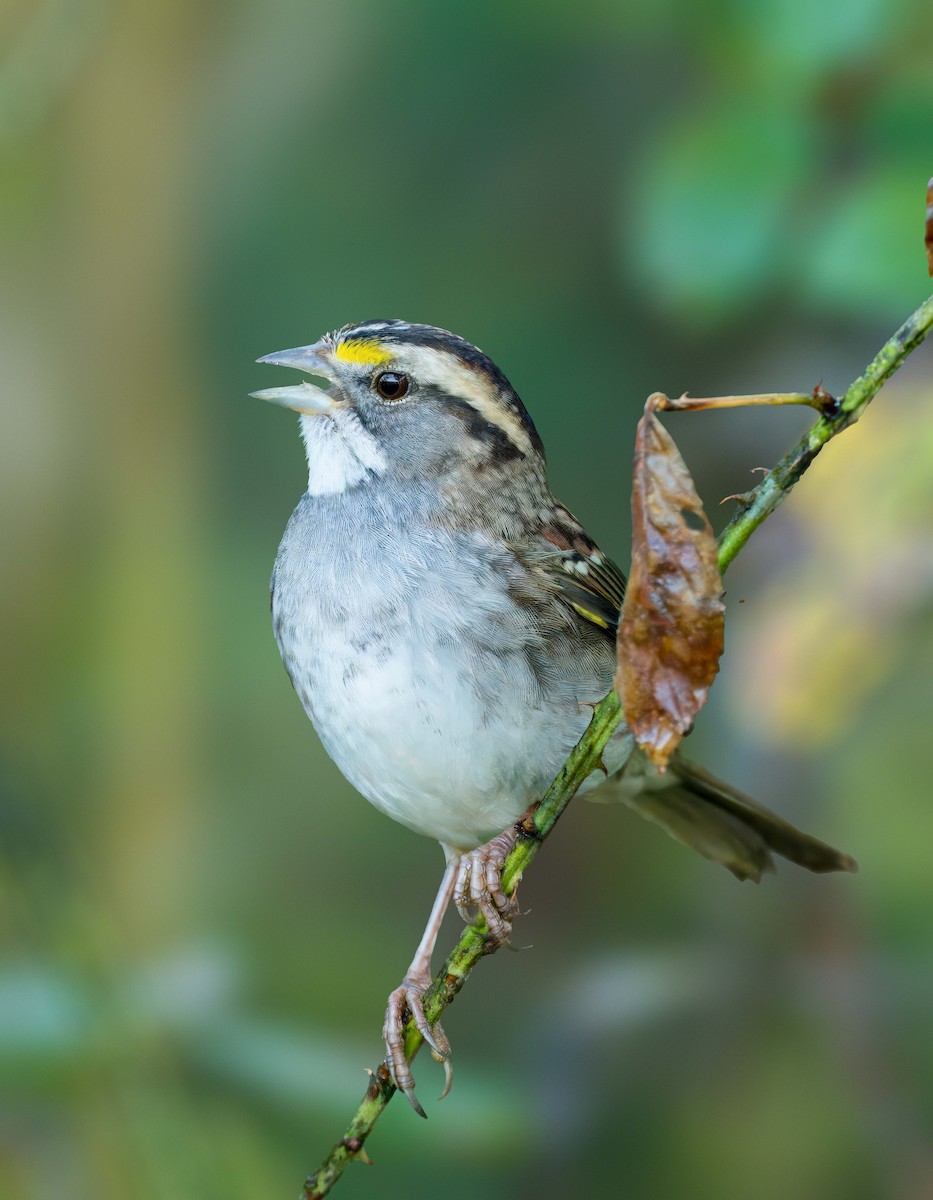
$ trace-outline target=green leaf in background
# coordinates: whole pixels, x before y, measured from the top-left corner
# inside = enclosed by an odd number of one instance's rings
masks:
[[[625,246],[648,298],[660,308],[694,324],[718,325],[736,314],[773,285],[796,193],[812,167],[812,141],[805,123],[796,112],[730,103],[720,112],[690,113],[659,142],[636,175],[632,212],[623,222]]]
[[[859,64],[877,54],[882,44],[898,36],[904,14],[887,0],[769,0],[758,0],[756,4],[736,4],[733,10],[736,23],[736,36],[747,40],[746,50],[756,57],[755,67],[779,73],[785,87],[792,83],[818,89],[825,82],[818,73],[830,69]]]
[[[914,168],[899,166],[843,182],[828,199],[806,248],[799,278],[803,294],[818,306],[836,313],[886,318],[902,303],[906,284],[911,281],[919,292],[926,286],[926,266],[923,251],[923,207],[925,179]]]

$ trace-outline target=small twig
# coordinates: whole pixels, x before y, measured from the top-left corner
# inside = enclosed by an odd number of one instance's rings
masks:
[[[809,428],[795,448],[768,473],[750,494],[750,503],[735,514],[720,536],[720,569],[724,571],[754,531],[786,497],[826,443],[858,420],[867,406],[884,384],[923,341],[933,325],[933,296],[930,296],[908,319],[885,344],[860,377],[853,382],[829,413],[825,413]]]
[[[818,386],[812,393],[773,393],[723,396],[706,398],[692,397],[685,393],[677,398],[672,398],[662,393],[654,393],[649,398],[649,403],[654,402],[654,406],[657,411],[698,411],[725,408],[763,406],[806,405],[814,408],[821,412],[825,409],[827,399],[831,401],[831,397]]]
[[[884,345],[866,370],[836,402],[818,387],[810,397],[800,394],[778,394],[766,398],[732,397],[724,400],[813,404],[822,414],[795,447],[743,499],[743,503],[719,538],[719,569],[724,573],[751,535],[790,492],[825,444],[856,421],[889,377],[922,342],[933,326],[933,296],[929,297]],[[601,765],[602,752],[621,719],[620,703],[613,691],[596,706],[590,724],[535,811],[524,834],[503,865],[502,882],[505,895],[511,895],[529,864],[584,780]],[[384,1063],[372,1075],[368,1089],[343,1138],[330,1151],[320,1168],[304,1182],[305,1200],[317,1200],[327,1194],[353,1158],[363,1158],[363,1144],[395,1090]],[[487,949],[485,923],[481,920],[465,928],[457,945],[444,962],[424,1000],[424,1011],[430,1022],[436,1021],[460,990],[467,977]],[[406,1055],[413,1057],[423,1041],[410,1021],[406,1029]],[[709,407],[710,401],[690,401],[684,404],[675,401],[670,407]]]

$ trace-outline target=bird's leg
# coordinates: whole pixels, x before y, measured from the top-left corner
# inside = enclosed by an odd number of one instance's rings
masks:
[[[490,953],[509,943],[512,921],[519,911],[515,894],[508,898],[502,890],[500,875],[504,861],[525,831],[522,820],[487,843],[460,857],[453,895],[456,906],[462,918],[469,923],[475,920],[477,912],[481,913],[487,924]]]
[[[506,896],[502,889],[500,875],[505,859],[522,836],[530,836],[529,820],[537,806],[533,805],[516,824],[474,850],[464,854],[444,845],[447,863],[422,939],[402,983],[389,995],[383,1029],[386,1052],[386,1062],[396,1086],[403,1091],[418,1114],[426,1116],[414,1090],[414,1079],[404,1050],[404,1030],[406,1014],[410,1012],[415,1025],[437,1061],[444,1063],[445,1086],[440,1099],[448,1094],[452,1080],[449,1042],[439,1021],[431,1025],[424,1014],[423,998],[432,981],[431,958],[446,910],[452,895],[462,918],[471,923],[479,911],[488,927],[487,944],[490,953],[509,942],[512,921],[519,911],[516,895]]]
[[[445,1087],[440,1098],[444,1098],[451,1087],[450,1044],[439,1022],[430,1025],[423,1011],[423,998],[432,980],[431,958],[443,919],[453,891],[460,858],[456,853],[444,847],[448,857],[447,865],[419,946],[402,982],[389,996],[383,1030],[387,1056],[386,1061],[396,1086],[404,1093],[417,1113],[422,1116],[426,1115],[415,1094],[414,1081],[404,1049],[404,1028],[406,1011],[410,1012],[416,1027],[437,1061],[442,1062],[445,1069]]]

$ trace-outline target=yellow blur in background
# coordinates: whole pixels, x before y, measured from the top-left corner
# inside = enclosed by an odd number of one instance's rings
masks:
[[[608,3],[246,2],[11,0],[0,14],[0,486],[2,681],[0,739],[0,1195],[17,1200],[290,1196],[342,1130],[380,1054],[381,1007],[416,945],[443,862],[437,847],[384,819],[353,792],[323,753],[282,671],[269,629],[267,582],[279,535],[304,483],[296,422],[246,397],[270,377],[253,359],[348,322],[390,315],[445,326],[480,344],[511,377],[549,447],[553,486],[610,554],[626,563],[631,436],[646,393],[843,389],[928,291],[923,249],[924,186],[933,169],[933,21],[923,0]],[[352,1167],[338,1194],[507,1198],[571,1194],[774,1200],[923,1200],[933,1194],[933,908],[930,715],[933,626],[931,349],[923,347],[856,428],[833,444],[728,574],[727,657],[690,754],[861,862],[858,877],[810,878],[788,866],[755,890],[623,811],[575,803],[524,883],[518,941],[536,948],[484,963],[445,1021],[457,1054],[454,1093],[423,1122],[393,1103],[368,1145],[376,1168]],[[668,417],[712,514],[790,446],[807,416],[755,411]],[[418,1064],[424,1101],[441,1074],[426,1058]]]

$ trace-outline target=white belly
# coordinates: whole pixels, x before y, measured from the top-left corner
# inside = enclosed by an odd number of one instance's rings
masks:
[[[338,555],[326,558],[315,552],[303,527],[301,538],[285,536],[276,568],[273,611],[279,646],[296,688],[328,752],[351,783],[377,807],[405,825],[462,851],[474,847],[512,823],[546,788],[589,721],[590,708],[608,689],[609,678],[583,670],[579,678],[542,679],[528,655],[530,644],[541,642],[531,617],[523,618],[506,592],[513,563],[490,563],[491,549],[466,539],[453,555],[449,531],[405,531],[404,555],[397,544],[387,563],[375,544],[345,540]]]

